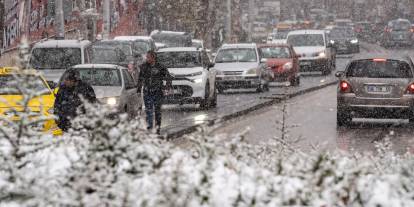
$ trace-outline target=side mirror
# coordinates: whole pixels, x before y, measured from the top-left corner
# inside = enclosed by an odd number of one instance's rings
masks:
[[[344,72],[340,71],[338,72],[336,72],[335,75],[337,78],[340,78],[344,76]]]
[[[56,88],[57,87],[57,83],[56,83],[53,81],[47,81],[47,83],[52,90]]]
[[[266,58],[262,58],[260,61],[260,63],[265,63],[269,60]]]

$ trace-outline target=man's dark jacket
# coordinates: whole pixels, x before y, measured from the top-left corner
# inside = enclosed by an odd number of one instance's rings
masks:
[[[65,123],[70,121],[70,119],[76,117],[78,108],[84,112],[83,103],[82,98],[87,101],[91,103],[96,103],[96,96],[94,91],[92,87],[87,83],[79,81],[77,85],[72,87],[68,87],[64,85],[61,86],[56,96],[54,107],[54,114],[59,117],[58,125],[62,125],[66,126],[71,123]]]
[[[154,94],[161,95],[164,88],[163,81],[167,81],[167,86],[171,87],[173,78],[168,71],[168,69],[164,66],[158,63],[156,63],[152,65],[148,63],[145,63],[140,66],[140,71],[138,85],[138,89],[144,88],[144,94]]]

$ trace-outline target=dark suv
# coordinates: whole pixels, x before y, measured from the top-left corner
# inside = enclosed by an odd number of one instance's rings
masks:
[[[399,19],[391,21],[390,21],[386,27],[384,32],[382,44],[384,47],[397,46],[411,46],[413,42],[413,32],[410,21],[405,19]]]

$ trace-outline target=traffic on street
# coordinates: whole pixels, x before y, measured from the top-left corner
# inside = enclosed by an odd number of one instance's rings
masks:
[[[13,1],[0,1],[0,206],[104,206],[187,207],[319,206],[398,207],[414,205],[414,2],[406,0],[352,0],[296,0],[284,1],[262,0],[144,0],[136,1],[114,0],[77,0]]]

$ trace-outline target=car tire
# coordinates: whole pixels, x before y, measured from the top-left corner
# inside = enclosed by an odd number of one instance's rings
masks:
[[[322,75],[329,75],[332,71],[332,66],[330,62],[328,63],[324,66],[323,65]]]
[[[337,126],[347,126],[351,124],[352,122],[352,118],[351,116],[347,114],[343,111],[339,109],[337,111]]]
[[[293,86],[299,86],[300,84],[300,76],[298,76],[296,77],[291,80],[290,81],[290,85]]]
[[[217,100],[218,94],[218,90],[215,88],[214,92],[213,99],[210,104],[210,107],[214,108],[217,107]]]
[[[204,96],[205,95],[203,100],[201,100],[200,104],[200,108],[204,109],[208,109],[210,105],[209,92],[209,85],[207,82],[207,85],[205,87],[205,92]],[[208,83],[208,80],[207,81]]]

